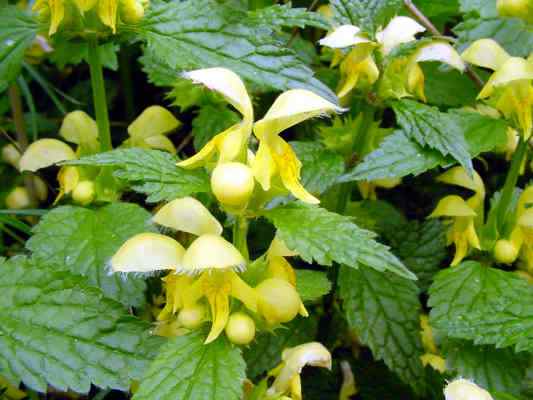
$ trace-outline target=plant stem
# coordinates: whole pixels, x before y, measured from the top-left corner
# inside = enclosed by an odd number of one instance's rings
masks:
[[[249,254],[247,242],[247,236],[249,224],[245,216],[237,215],[233,226],[233,243],[237,249],[241,252],[242,255],[248,262],[249,258]]]
[[[365,105],[362,110],[363,118],[359,127],[357,131],[354,136],[352,146],[352,153],[354,153],[359,143],[364,137],[370,128],[372,123],[374,120],[374,108],[369,105]],[[346,209],[346,207],[351,197],[352,190],[353,186],[353,182],[346,182],[341,185],[337,202],[336,211],[337,213],[342,214]]]
[[[121,50],[119,54],[120,74],[120,79],[123,92],[125,110],[125,114],[127,121],[132,121],[135,115],[134,91],[133,82],[133,78],[131,64],[132,60],[129,47],[126,47]]]
[[[519,143],[511,161],[511,165],[506,178],[498,206],[498,226],[500,230],[505,222],[505,218],[512,199],[515,187],[517,183],[520,170],[525,156],[527,152],[528,142],[521,137]]]
[[[443,35],[432,23],[418,8],[411,0],[404,0],[404,4],[408,11],[430,32],[433,36],[442,37]],[[483,80],[478,76],[474,70],[472,70],[467,64],[465,71],[469,78],[480,88],[484,86]]]
[[[105,89],[102,66],[98,50],[98,43],[96,37],[88,38],[88,57],[90,68],[93,97],[94,106],[99,135],[100,149],[103,152],[108,151],[112,149],[110,128]]]

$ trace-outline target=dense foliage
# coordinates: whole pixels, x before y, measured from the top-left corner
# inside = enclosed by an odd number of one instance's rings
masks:
[[[533,138],[533,0],[19,0],[0,0],[0,399],[267,400],[390,399],[501,400],[533,399]]]

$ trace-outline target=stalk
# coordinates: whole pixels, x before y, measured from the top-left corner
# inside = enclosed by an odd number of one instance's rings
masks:
[[[105,87],[102,66],[98,50],[98,42],[96,37],[88,38],[88,57],[90,69],[92,90],[93,94],[93,99],[96,116],[100,146],[100,151],[104,152],[112,149],[110,129]]]
[[[249,260],[249,254],[247,242],[247,236],[249,224],[248,220],[243,215],[237,215],[233,226],[233,243],[247,261]]]

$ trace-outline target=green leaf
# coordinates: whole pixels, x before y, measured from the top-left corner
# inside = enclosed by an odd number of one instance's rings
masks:
[[[457,114],[451,114],[440,112],[437,108],[429,106],[410,100],[402,100],[394,102],[393,106],[398,122],[407,136],[423,146],[438,150],[444,156],[450,155],[456,160],[471,174],[473,173],[473,168],[464,134],[464,130],[460,119],[456,118]]]
[[[453,16],[458,14],[459,8],[459,0],[414,0],[414,4],[420,9],[423,14],[430,18],[433,17],[446,17]]]
[[[140,306],[145,303],[144,291],[147,287],[141,278],[130,276],[125,280],[117,274],[109,274],[107,264],[112,256],[126,240],[136,234],[151,230],[150,223],[151,214],[142,208],[134,204],[120,203],[114,203],[95,210],[72,206],[64,206],[53,209],[42,218],[39,224],[34,227],[34,235],[26,242],[26,247],[33,252],[33,256],[41,263],[54,265],[56,269],[68,270],[75,274],[86,276],[91,284],[99,286],[108,297],[115,299],[126,305]]]
[[[520,19],[502,18],[493,18],[491,19],[469,19],[454,27],[453,31],[458,37],[457,46],[460,51],[464,50],[469,45],[476,40],[484,38],[491,38],[495,40],[509,52],[513,56],[527,57],[533,50],[533,32],[524,21]]]
[[[398,13],[402,5],[402,0],[331,0],[330,4],[333,10],[334,18],[338,25],[347,24],[355,25],[368,32],[373,33],[381,26],[385,26],[389,19]]]
[[[277,4],[272,6],[258,9],[249,13],[248,20],[252,25],[266,25],[274,27],[296,27],[303,28],[307,26],[310,26],[326,30],[330,29],[330,25],[324,16],[318,13],[309,11],[305,8],[292,8],[290,4],[281,5]]]
[[[99,289],[89,285],[85,278],[60,270],[61,266],[46,267],[21,257],[0,261],[0,286],[2,294],[0,299],[0,369],[11,381],[22,380],[29,388],[46,393],[47,383],[59,390],[71,390],[82,393],[88,393],[91,383],[103,388],[127,390],[133,379],[140,379],[162,338],[152,337],[148,332],[149,324],[130,316],[122,305],[105,297]]]
[[[26,49],[31,46],[38,30],[38,26],[34,19],[19,8],[15,6],[5,6],[0,8],[0,92],[6,89],[9,84],[17,77],[20,71]]]
[[[467,105],[474,105],[479,89],[474,82],[465,75],[454,69],[448,68],[444,68],[436,62],[425,62],[419,64],[423,71],[425,80],[425,93],[428,103],[434,105],[452,107],[461,107]]]
[[[294,51],[284,46],[268,25],[258,25],[248,21],[246,13],[211,0],[186,0],[188,1],[166,3],[162,2],[154,3],[140,25],[135,27],[138,37],[146,42],[146,50],[149,57],[142,58],[148,72],[157,75],[150,80],[168,82],[172,76],[177,77],[179,70],[213,67],[224,67],[230,69],[262,90],[284,90],[292,88],[306,88],[336,103],[336,96],[328,87],[314,77],[312,70],[301,62]]]
[[[88,42],[75,42],[63,37],[59,39],[55,38],[53,45],[54,51],[50,54],[50,59],[61,69],[70,64],[75,65],[79,64],[83,62],[88,62]],[[108,42],[99,46],[98,49],[99,56],[103,66],[111,70],[116,71],[118,68],[118,62],[117,53],[119,46],[112,42]]]
[[[318,271],[300,269],[296,269],[296,288],[303,302],[309,302],[317,300],[331,291],[331,283],[328,279],[326,273]]]
[[[64,163],[72,165],[107,166],[115,167],[114,176],[131,184],[133,190],[148,195],[146,202],[169,201],[179,197],[187,196],[195,193],[208,192],[210,188],[208,175],[202,169],[190,170],[177,167],[176,164],[179,160],[171,154],[162,151],[136,148],[129,149],[119,149],[86,157]]]
[[[294,141],[289,143],[293,148],[298,158],[302,163],[302,183],[307,190],[316,195],[320,195],[336,183],[337,178],[344,172],[344,162],[343,157],[326,148],[318,142],[304,142]]]
[[[245,364],[239,348],[230,344],[228,340],[223,335],[209,345],[204,345],[205,333],[201,329],[184,336],[180,336],[170,339],[162,348],[159,354],[150,366],[137,391],[133,397],[134,400],[158,400],[169,399],[192,400],[210,400],[214,399],[235,400],[240,400],[242,396],[242,387],[245,376]]]
[[[475,344],[492,344],[499,347],[515,346],[516,351],[533,351],[533,287],[527,281],[511,272],[507,272],[488,267],[473,261],[468,261],[439,273],[429,291],[430,296],[428,305],[432,308],[430,316],[432,326],[453,338],[473,340]]]
[[[416,279],[415,275],[411,272],[390,252],[388,247],[374,240],[377,234],[360,228],[352,222],[351,218],[334,213],[318,207],[299,202],[293,202],[264,212],[263,215],[275,225],[281,238],[288,247],[297,252],[305,261],[310,263],[314,261],[322,265],[331,265],[333,261],[358,269],[359,263],[380,271],[390,271],[401,276],[411,279]]]
[[[447,340],[442,348],[444,357],[446,358],[447,369],[453,371],[460,377],[472,380],[484,388],[492,392],[497,391],[507,392],[511,394],[519,395],[522,383],[528,363],[528,357],[523,354],[516,354],[510,349],[496,349],[492,346],[474,346],[471,342],[458,340]]]
[[[443,225],[439,220],[432,219],[422,223],[415,221],[411,221],[401,226],[385,231],[385,235],[389,241],[393,251],[404,263],[409,269],[417,275],[419,287],[424,290],[428,288],[432,281],[434,276],[439,270],[441,264],[447,256],[446,243],[446,236]]]
[[[273,368],[281,362],[281,354],[284,349],[295,346],[314,340],[317,332],[318,324],[317,319],[311,317],[305,318],[299,317],[273,332],[263,332],[258,334],[253,346],[244,350],[244,355],[247,365],[247,373],[249,377],[254,379]]]
[[[499,17],[496,8],[496,0],[460,0],[460,11],[463,13],[472,13],[483,18],[492,18]]]
[[[343,301],[343,309],[349,324],[356,332],[360,341],[371,349],[375,359],[382,359],[400,378],[418,391],[423,391],[421,384],[424,374],[424,369],[419,357],[423,354],[423,350],[420,337],[419,315],[421,308],[418,297],[418,289],[415,283],[392,273],[380,273],[370,269],[360,268],[358,270],[341,266],[338,280],[340,297]]]
[[[361,200],[363,201],[349,202],[345,214],[353,217],[356,224],[361,227],[375,232],[381,235],[399,228],[407,223],[406,219],[400,211],[391,204],[383,200]]]
[[[208,104],[200,109],[200,111],[192,122],[192,133],[194,137],[194,148],[198,151],[213,137],[217,134],[222,132],[234,124],[240,121],[239,115],[229,109],[224,105],[217,106]]]
[[[370,154],[357,166],[353,170],[342,176],[338,181],[342,182],[401,177],[409,175],[418,175],[437,166],[447,167],[453,164],[454,160],[450,157],[445,157],[435,150],[424,148],[414,141],[409,139],[406,133],[401,130],[397,130],[391,135],[385,138],[379,148]],[[490,151],[496,147],[505,145],[507,124],[504,120],[486,117],[476,113],[456,111],[448,112],[463,131],[471,158],[475,157],[484,152]]]

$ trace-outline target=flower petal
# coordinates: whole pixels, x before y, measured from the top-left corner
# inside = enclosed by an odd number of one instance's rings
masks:
[[[183,271],[187,273],[197,273],[205,270],[216,269],[234,268],[239,269],[243,268],[245,264],[245,260],[238,250],[230,243],[220,236],[211,234],[204,234],[195,240],[188,248],[183,258]]]
[[[172,141],[167,137],[163,135],[157,135],[155,136],[151,136],[147,138],[143,141],[145,147],[155,149],[166,151],[172,154],[176,154],[176,149]]]
[[[253,122],[253,110],[251,101],[245,86],[239,76],[229,69],[223,68],[209,68],[190,71],[183,74],[185,78],[192,80],[196,83],[201,83],[210,89],[218,92],[243,115],[245,121]]]
[[[247,308],[253,312],[257,312],[258,302],[258,298],[255,290],[251,287],[244,281],[233,271],[231,271],[231,296],[241,301]]]
[[[283,93],[277,98],[264,117],[254,124],[254,133],[262,141],[266,134],[273,136],[278,134],[288,128],[308,119],[332,112],[342,112],[343,109],[317,95],[309,90],[301,89],[293,89]]]
[[[320,45],[332,48],[343,48],[355,45],[362,43],[366,43],[370,42],[370,40],[358,34],[362,31],[358,27],[351,25],[343,25],[336,28],[330,33],[325,37],[319,41]]]
[[[392,19],[385,28],[384,30],[377,32],[376,37],[378,41],[382,44],[383,52],[384,54],[388,54],[391,50],[400,44],[416,40],[415,36],[417,33],[424,32],[426,29],[412,18],[401,16],[397,16]]]
[[[38,170],[55,164],[62,161],[77,159],[76,155],[69,145],[56,139],[50,139],[41,139],[34,142],[26,149],[19,162],[20,170],[34,172]]]
[[[210,305],[212,318],[212,326],[208,336],[205,341],[204,344],[210,343],[216,339],[224,329],[226,325],[229,318],[229,298],[227,294],[223,292],[215,292],[207,295],[207,298]]]
[[[475,211],[466,203],[464,199],[456,195],[450,195],[441,199],[438,204],[434,211],[430,214],[428,218],[443,217],[475,217],[476,215]]]
[[[128,133],[133,138],[146,138],[159,135],[165,135],[173,131],[181,125],[181,122],[175,118],[173,114],[163,107],[155,105],[147,108],[128,126]]]
[[[198,236],[205,234],[209,234],[220,235],[224,229],[218,221],[201,202],[191,197],[184,197],[170,202],[164,206],[157,212],[153,218],[154,223],[180,231],[191,233]]]
[[[111,28],[112,32],[116,34],[116,27],[118,4],[118,0],[98,0],[98,15],[103,24]]]
[[[462,72],[466,67],[461,57],[453,47],[449,43],[445,42],[435,41],[419,48],[415,54],[415,58],[416,62],[433,61],[439,61],[445,63]]]
[[[268,191],[271,185],[271,180],[277,169],[276,165],[270,151],[270,147],[268,145],[265,141],[261,141],[257,152],[255,156],[251,162],[251,167],[255,178],[259,183],[263,189],[263,190]]]
[[[482,197],[486,196],[485,195],[485,191],[484,184],[481,178],[477,172],[473,170],[473,177],[470,177],[467,172],[464,168],[460,166],[456,166],[448,170],[442,174],[437,177],[437,181],[452,185],[455,185],[472,190]]]
[[[498,70],[511,56],[493,39],[481,39],[472,43],[461,55],[462,59],[471,64],[494,70]]]
[[[114,272],[151,272],[161,270],[170,269],[174,270],[180,267],[185,251],[182,245],[175,240],[167,236],[154,233],[142,233],[132,237],[124,243],[111,259],[111,267]]]
[[[77,144],[86,143],[96,143],[98,140],[98,130],[96,122],[85,112],[79,110],[68,113],[64,118],[59,133],[63,138],[69,142]]]

